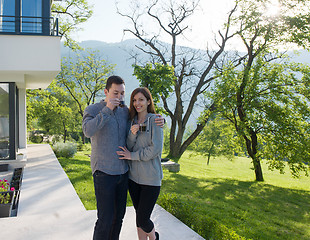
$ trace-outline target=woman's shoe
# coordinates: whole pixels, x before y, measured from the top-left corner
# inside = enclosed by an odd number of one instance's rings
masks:
[[[159,240],[159,236],[158,232],[155,232],[156,240]]]

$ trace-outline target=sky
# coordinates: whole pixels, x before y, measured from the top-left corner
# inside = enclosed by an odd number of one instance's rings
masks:
[[[124,37],[123,29],[128,28],[132,25],[130,23],[126,18],[121,16],[117,13],[115,0],[87,0],[90,4],[94,5],[94,14],[87,22],[82,25],[83,31],[80,31],[74,34],[74,39],[80,42],[87,40],[96,40],[110,43],[119,42],[127,39],[134,38],[134,36],[127,33]],[[194,16],[190,18],[188,23],[191,27],[187,37],[179,41],[178,44],[180,45],[197,48],[204,48],[207,46],[207,42],[213,41],[215,34],[223,23],[227,12],[232,8],[234,0],[201,0],[200,5],[197,9],[197,11]],[[123,11],[129,10],[131,0],[116,0]],[[162,34],[161,41],[170,42],[168,35]],[[147,28],[152,28],[152,25]]]

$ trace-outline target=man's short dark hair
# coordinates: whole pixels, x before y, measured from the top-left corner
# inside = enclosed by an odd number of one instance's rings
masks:
[[[106,88],[108,90],[110,89],[113,83],[116,84],[121,85],[119,84],[124,84],[125,86],[125,83],[123,79],[121,77],[117,76],[110,76],[107,80],[105,89]]]

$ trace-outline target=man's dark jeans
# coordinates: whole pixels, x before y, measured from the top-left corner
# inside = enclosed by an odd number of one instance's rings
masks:
[[[118,240],[121,229],[123,219],[125,214],[126,208],[127,193],[128,183],[128,173],[120,175],[109,175],[100,171],[96,171],[93,175],[94,184],[97,203],[97,220],[94,231],[93,240]]]

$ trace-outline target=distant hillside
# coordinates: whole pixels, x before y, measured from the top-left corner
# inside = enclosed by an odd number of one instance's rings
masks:
[[[136,78],[132,75],[133,71],[132,65],[134,61],[130,56],[129,52],[135,51],[137,52],[135,45],[141,45],[140,41],[133,39],[129,39],[131,40],[126,40],[121,42],[115,43],[107,43],[99,41],[92,40],[86,41],[81,42],[80,44],[83,48],[87,48],[99,51],[103,56],[106,61],[111,64],[116,64],[115,74],[123,77],[127,83],[127,87],[132,88],[138,86],[138,82]],[[288,52],[289,55],[294,56],[293,59],[296,62],[298,62],[310,64],[310,52],[305,50],[300,50],[298,55],[294,55],[293,51]],[[68,48],[62,47],[61,51],[62,55],[67,57],[74,56],[74,53]],[[200,53],[203,53],[202,49],[197,51]]]
[[[135,76],[133,76],[133,70],[132,65],[134,62],[129,53],[133,51],[137,51],[136,45],[142,44],[137,40],[131,39],[116,43],[107,43],[99,41],[84,41],[79,44],[84,48],[89,48],[94,50],[98,50],[102,55],[105,60],[110,64],[116,64],[114,74],[121,76],[125,80],[126,86],[126,102],[129,103],[130,94],[132,90],[139,86],[139,83]],[[294,56],[293,61],[297,62],[310,64],[310,53],[305,50],[300,50],[298,56],[294,55],[292,51],[287,54]],[[70,57],[74,57],[74,53],[68,48],[62,47],[61,51],[63,56]],[[197,108],[193,113],[191,121],[194,125],[195,121],[195,118],[199,116],[201,108]],[[198,50],[197,53],[203,53],[203,50]]]

